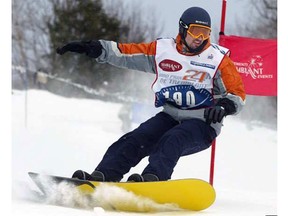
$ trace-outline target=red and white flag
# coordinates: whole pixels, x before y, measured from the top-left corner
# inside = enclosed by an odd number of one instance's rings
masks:
[[[241,74],[245,89],[246,93],[250,95],[271,96],[277,96],[277,40],[267,39],[262,39],[232,36],[221,35],[219,42],[220,45],[230,49],[231,53],[230,57],[233,61],[239,73]]]

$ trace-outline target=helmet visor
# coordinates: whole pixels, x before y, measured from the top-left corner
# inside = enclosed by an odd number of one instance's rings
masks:
[[[201,35],[203,38],[203,40],[205,40],[209,38],[211,30],[211,28],[205,26],[194,24],[190,24],[188,30],[187,29],[188,34],[192,36],[194,38],[199,38]]]

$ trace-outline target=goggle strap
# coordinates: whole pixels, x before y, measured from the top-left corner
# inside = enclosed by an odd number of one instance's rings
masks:
[[[181,20],[179,22],[182,27],[186,29],[190,29],[188,28],[190,27]]]

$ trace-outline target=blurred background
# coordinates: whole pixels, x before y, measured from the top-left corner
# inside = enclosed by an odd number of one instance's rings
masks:
[[[178,30],[178,22],[183,11],[192,6],[199,6],[204,8],[210,13],[212,20],[212,42],[217,43],[220,26],[222,0],[198,0],[190,1],[168,0],[146,1],[136,0],[55,0],[12,0],[12,89],[22,90],[39,89],[70,98],[87,98],[115,102],[123,104],[123,108],[119,115],[127,124],[123,127],[123,131],[129,130],[129,123],[133,114],[135,122],[142,119],[135,120],[135,116],[139,117],[144,106],[148,109],[154,102],[154,96],[150,88],[155,78],[153,74],[147,74],[141,72],[121,69],[105,64],[97,64],[94,59],[90,59],[83,55],[77,55],[69,53],[61,57],[56,55],[55,49],[69,41],[78,40],[103,39],[126,43],[148,42],[161,37],[176,37]],[[227,0],[227,8],[225,34],[269,39],[270,38],[277,38],[277,0]],[[260,124],[273,129],[277,130],[277,97],[247,96],[246,106],[242,112],[236,117],[246,122],[249,127]]]

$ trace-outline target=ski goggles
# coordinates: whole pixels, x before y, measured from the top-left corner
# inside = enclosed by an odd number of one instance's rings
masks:
[[[209,38],[210,36],[211,29],[212,28],[201,25],[195,24],[190,24],[188,27],[186,24],[187,33],[193,37],[194,38],[199,38],[201,35],[203,38],[203,40],[205,40]]]

